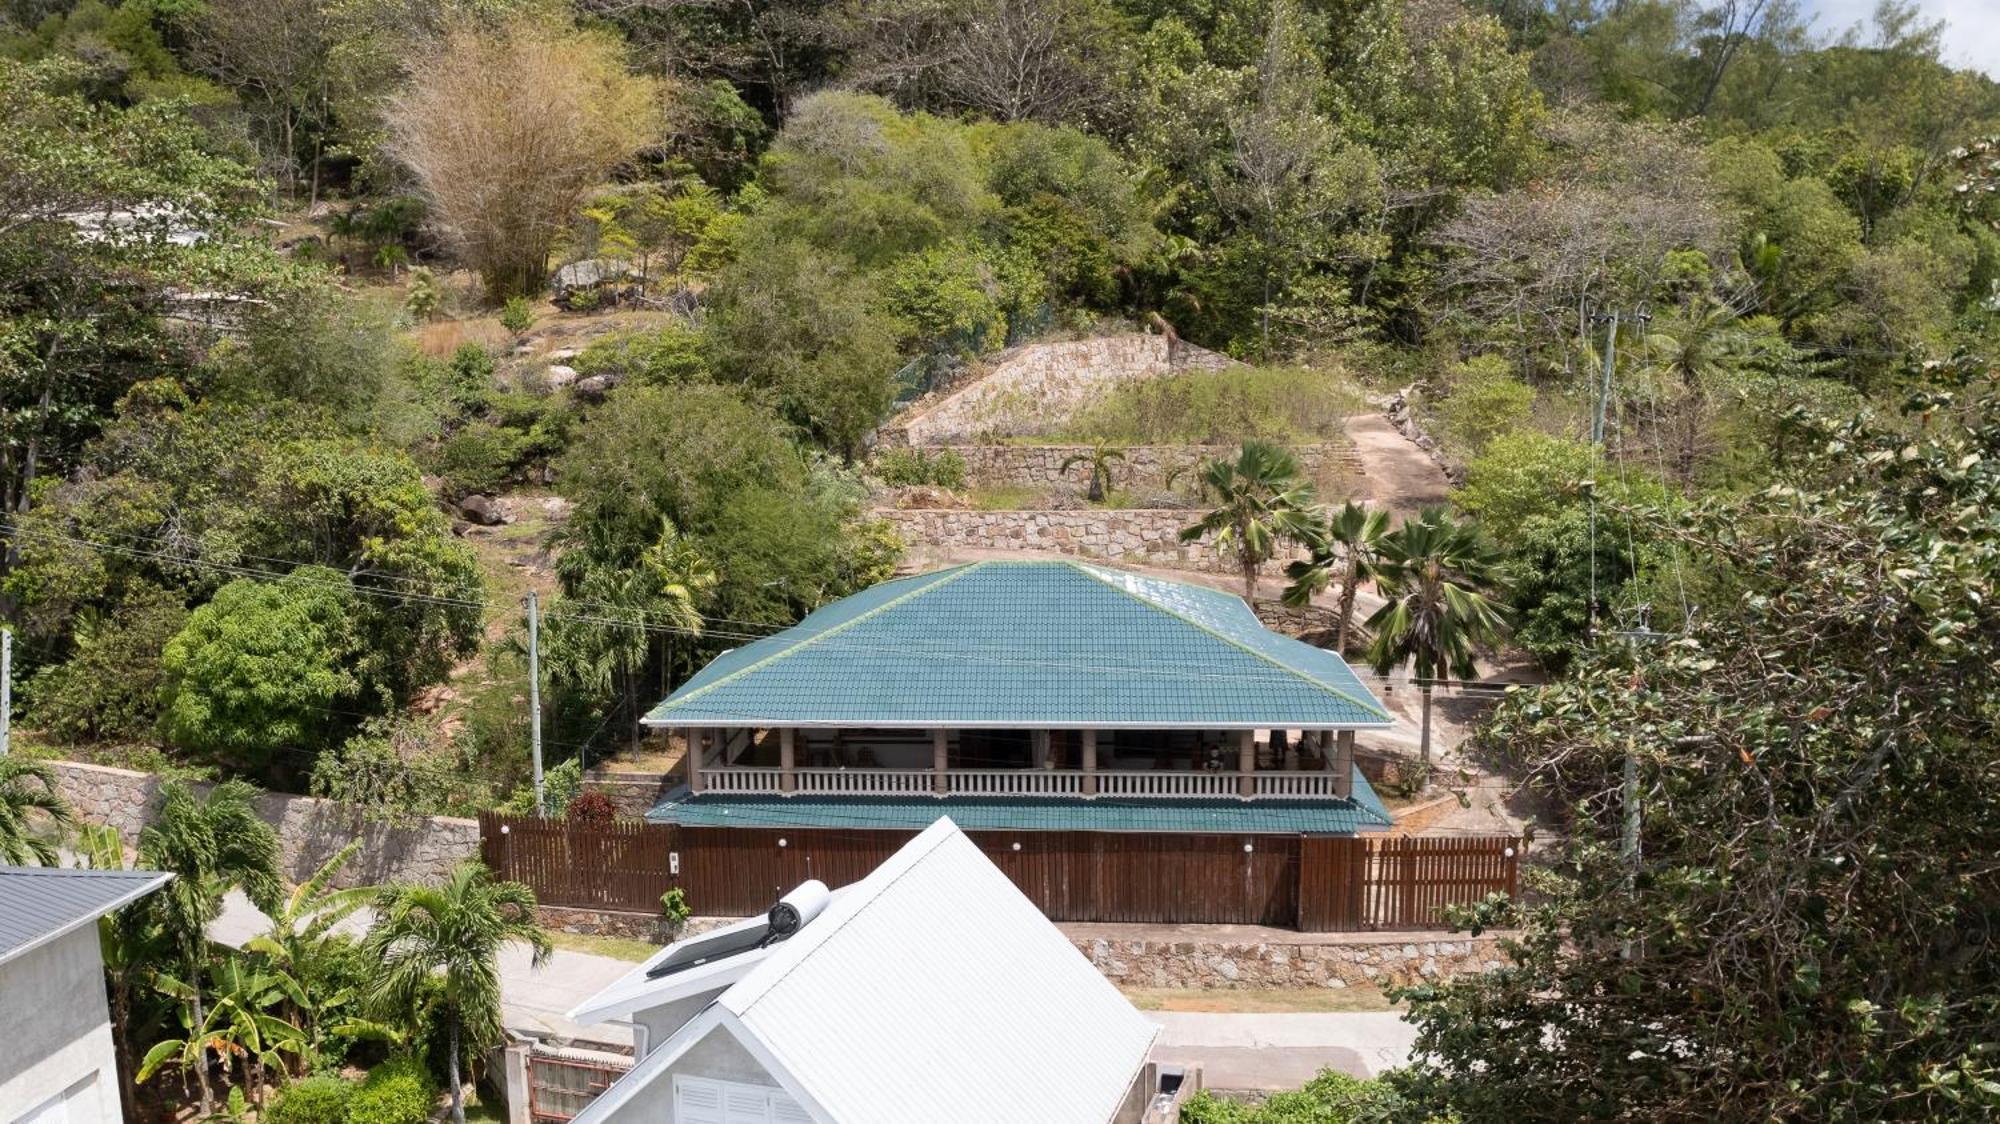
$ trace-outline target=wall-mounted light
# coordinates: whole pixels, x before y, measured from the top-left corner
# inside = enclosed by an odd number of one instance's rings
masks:
[[[777,840],[777,847],[784,848],[788,846],[788,840],[782,837]]]
[[[1020,842],[1014,842],[1011,846],[1012,851],[1018,852],[1022,849]]]
[[[1243,846],[1243,850],[1246,854],[1254,852],[1254,845],[1250,842],[1246,842]]]
[[[500,828],[501,834],[510,834],[510,825],[502,824]]]
[[[1503,853],[1505,857],[1513,858],[1516,853],[1515,847],[1509,846],[1505,848]]]

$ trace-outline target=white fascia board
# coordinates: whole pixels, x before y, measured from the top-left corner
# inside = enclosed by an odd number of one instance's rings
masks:
[[[734,1012],[718,1003],[720,1025],[729,1031],[793,1100],[812,1117],[816,1124],[839,1124],[832,1115],[793,1074],[790,1069],[753,1030],[746,1026]]]
[[[609,1116],[654,1086],[672,1065],[710,1033],[719,1029],[731,1035],[817,1124],[839,1124],[752,1031],[719,1003],[713,1003],[608,1087],[571,1120],[570,1124],[602,1124]],[[658,1095],[671,1097],[671,1090],[663,1087]]]
[[[92,911],[75,918],[57,928],[41,934],[0,954],[0,964],[17,959],[31,951],[45,946],[70,934],[156,891],[175,877],[173,873],[162,873],[115,899],[96,908]]]

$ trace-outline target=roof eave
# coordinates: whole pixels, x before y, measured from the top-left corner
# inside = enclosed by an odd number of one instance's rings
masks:
[[[744,716],[732,716],[725,722],[710,718],[664,717],[650,714],[641,720],[641,725],[656,729],[726,726],[772,729],[790,728],[811,729],[1037,729],[1150,730],[1241,730],[1288,729],[1381,730],[1394,728],[1394,721],[1330,722],[1289,717],[1275,717],[1246,720],[1159,721],[1155,720],[1113,722],[1056,717],[1041,717],[998,720],[966,720],[954,718],[911,719],[848,719],[824,720]]]

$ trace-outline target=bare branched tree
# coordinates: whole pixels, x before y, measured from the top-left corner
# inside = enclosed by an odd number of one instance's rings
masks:
[[[920,107],[970,110],[1003,121],[1075,122],[1100,109],[1107,96],[1106,74],[1113,49],[1114,18],[1098,0],[979,0],[961,5],[930,0],[894,0],[860,6],[850,20],[849,35],[856,49],[855,79],[864,87],[896,95],[903,103]]]
[[[391,152],[412,171],[430,205],[430,214],[444,239],[483,279],[493,297],[528,292],[544,279],[552,247],[585,194],[625,158],[657,137],[662,118],[656,84],[628,73],[616,41],[523,16],[491,32],[464,26],[447,34],[418,66],[411,88],[391,104]]]

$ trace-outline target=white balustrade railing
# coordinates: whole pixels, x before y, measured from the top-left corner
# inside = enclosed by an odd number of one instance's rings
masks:
[[[802,793],[887,794],[931,793],[935,791],[935,775],[933,771],[916,769],[832,768],[812,768],[795,770],[796,791]]]
[[[1086,796],[1086,778],[1094,776],[1097,796],[1192,799],[1240,797],[1242,774],[1234,771],[1212,772],[1133,770],[1054,770],[1034,769],[948,770],[945,790],[952,795],[1007,796]],[[802,768],[793,770],[792,791],[799,794],[886,795],[935,794],[936,774],[929,769]],[[1253,797],[1337,799],[1333,773],[1270,771],[1251,774]],[[703,787],[709,792],[738,794],[783,794],[785,773],[779,768],[725,766],[702,769]]]
[[[1240,795],[1239,773],[1233,772],[1111,771],[1100,771],[1098,775],[1098,794],[1108,796],[1133,796],[1175,798],[1208,798]]]
[[[949,770],[946,775],[950,793],[960,795],[1082,795],[1084,772],[1072,770],[1019,769],[1003,770]]]

